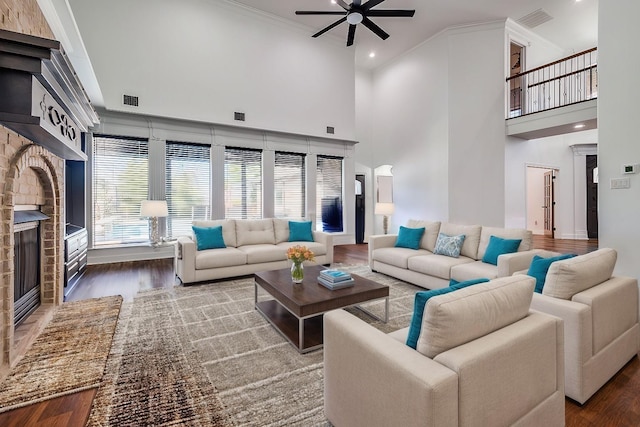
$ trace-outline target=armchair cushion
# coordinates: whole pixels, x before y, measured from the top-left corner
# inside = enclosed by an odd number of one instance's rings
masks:
[[[423,323],[416,349],[428,357],[432,358],[443,352],[483,336],[523,318],[528,314],[535,284],[534,279],[528,276],[519,275],[494,280],[490,282],[467,287],[458,291],[431,298],[425,306]]]
[[[482,262],[488,263],[493,265],[497,265],[499,255],[517,252],[522,240],[520,239],[506,239],[491,235],[487,248],[482,258]]]
[[[545,295],[557,298],[569,300],[576,294],[590,288],[607,280],[611,277],[617,258],[617,253],[614,249],[608,248],[604,248],[587,254],[556,262],[551,265],[547,274],[545,283],[542,293]]]
[[[535,254],[533,258],[529,268],[527,272],[527,275],[534,277],[536,280],[535,292],[542,293],[543,288],[546,280],[546,276],[549,268],[553,262],[565,259],[567,259],[577,256],[574,254],[563,254],[557,256],[546,258],[536,255]]]

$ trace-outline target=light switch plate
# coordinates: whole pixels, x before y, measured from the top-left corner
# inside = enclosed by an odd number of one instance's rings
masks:
[[[626,189],[630,188],[630,179],[628,178],[619,178],[617,179],[611,179],[610,184],[610,188],[613,189]]]

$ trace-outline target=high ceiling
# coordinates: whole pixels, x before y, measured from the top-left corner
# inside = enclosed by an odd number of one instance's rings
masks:
[[[391,36],[384,42],[362,25],[358,25],[354,45],[349,49],[355,49],[356,65],[367,68],[374,68],[388,61],[448,27],[510,18],[516,21],[521,18],[540,9],[550,15],[552,19],[534,28],[535,32],[564,49],[569,53],[576,52],[597,46],[597,18],[598,0],[396,0],[386,0],[375,9],[416,9],[414,18],[371,18]],[[309,36],[339,19],[339,16],[295,16],[295,10],[342,11],[341,7],[329,0],[229,0],[309,27]],[[335,37],[346,42],[348,24],[343,23],[320,37]],[[375,58],[369,58],[369,52],[375,52]],[[349,5],[352,0],[345,0]]]

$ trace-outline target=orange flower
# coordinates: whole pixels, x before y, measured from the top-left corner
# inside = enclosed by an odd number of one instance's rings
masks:
[[[305,261],[314,261],[315,257],[314,253],[305,246],[295,245],[297,246],[290,247],[287,251],[287,258],[291,260],[297,264],[301,263]]]

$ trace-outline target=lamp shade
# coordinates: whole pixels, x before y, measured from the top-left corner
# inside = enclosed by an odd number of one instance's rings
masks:
[[[140,217],[168,217],[168,208],[166,200],[147,200],[141,202]]]
[[[391,215],[395,212],[394,211],[395,208],[393,203],[376,203],[374,211],[376,215]]]

